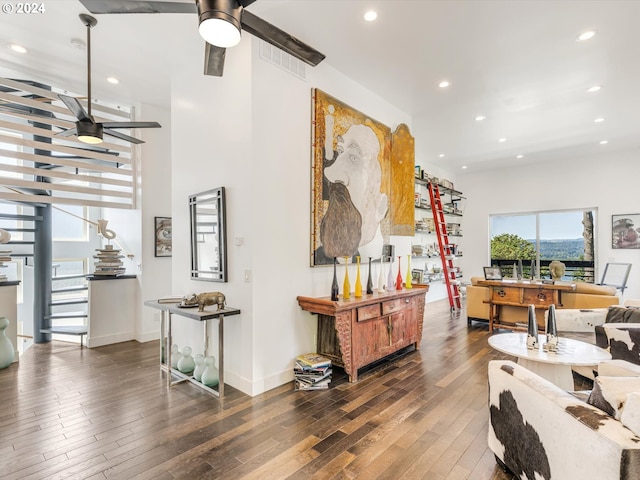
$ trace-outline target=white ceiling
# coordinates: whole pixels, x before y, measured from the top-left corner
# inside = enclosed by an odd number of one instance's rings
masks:
[[[498,166],[596,154],[600,152],[640,148],[640,63],[637,49],[640,44],[640,1],[500,0],[259,0],[248,8],[255,14],[294,35],[327,55],[325,62],[414,117],[413,133],[424,161],[456,170],[466,164],[469,171]],[[100,15],[92,33],[93,95],[104,100],[168,105],[169,71],[178,67],[202,76],[204,45],[197,32],[197,15],[162,14],[158,15]],[[72,46],[71,38],[85,39],[85,28],[76,15],[86,10],[76,0],[43,2],[46,12],[28,15],[0,14],[0,65],[21,70],[35,78],[46,78],[75,92],[86,92],[86,53]],[[14,41],[30,49],[27,55],[16,54],[5,46]],[[577,34],[593,28],[598,34],[590,41],[576,42]],[[379,18],[368,24],[361,17],[367,8],[376,8]],[[110,74],[122,81],[117,87],[103,81]],[[585,92],[591,85],[604,85],[598,93]],[[437,86],[444,78],[452,83],[446,90]],[[227,63],[233,62],[233,48],[227,52]],[[481,123],[473,120],[478,114],[488,117]],[[209,76],[213,88],[221,79]],[[594,123],[596,117],[605,117],[603,123]]]

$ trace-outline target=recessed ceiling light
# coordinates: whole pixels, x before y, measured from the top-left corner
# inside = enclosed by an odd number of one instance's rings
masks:
[[[444,158],[445,156],[445,154],[441,153],[440,155],[439,153],[439,158]]]
[[[505,138],[501,138],[497,140],[499,141],[498,142],[502,143],[506,142],[507,139]]]
[[[608,140],[603,140],[599,142],[602,146],[603,145],[608,144]]]
[[[377,19],[378,15],[376,11],[372,10],[368,10],[364,15],[364,19],[369,22],[371,22]]]
[[[107,82],[111,83],[112,84],[119,84],[119,80],[115,77],[111,76],[106,78]]]
[[[520,159],[524,157],[525,156],[521,154],[515,156],[517,157],[515,158]]]
[[[467,166],[466,165],[464,166],[460,167],[463,169],[467,169]]]
[[[482,115],[479,115],[475,117],[475,121],[479,121],[478,122],[482,121],[486,119],[486,116]]]
[[[600,117],[595,119],[594,120],[595,123],[599,123],[604,122],[605,118],[604,117]]]
[[[449,82],[445,80],[446,81],[442,81],[437,85],[441,88],[446,88],[450,86],[450,84]]]
[[[10,47],[12,50],[18,53],[23,53],[21,54],[27,53],[27,49],[24,47],[20,45],[16,44],[11,44]]]
[[[601,85],[596,85],[586,89],[588,90],[586,91],[591,93],[599,91],[602,87]]]
[[[583,41],[588,40],[594,37],[597,31],[591,30],[581,33],[576,39],[578,41]]]

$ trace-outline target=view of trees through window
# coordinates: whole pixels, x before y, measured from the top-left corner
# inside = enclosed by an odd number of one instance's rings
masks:
[[[522,260],[526,276],[530,276],[530,262],[534,259],[539,266],[538,274],[543,278],[549,278],[548,264],[555,259],[562,262],[567,266],[563,280],[580,280],[593,282],[594,276],[594,226],[595,212],[591,210],[575,210],[573,211],[544,212],[504,215],[494,215],[490,217],[491,253],[491,264],[501,267],[505,276],[513,276],[513,265]]]

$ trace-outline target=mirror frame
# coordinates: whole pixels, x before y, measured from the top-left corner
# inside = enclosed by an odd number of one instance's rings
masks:
[[[227,282],[227,255],[226,232],[226,214],[225,187],[221,187],[189,196],[189,206],[191,230],[191,279],[204,281]],[[214,234],[218,247],[218,270],[205,269],[199,264],[198,251],[198,235],[203,233],[198,232],[198,226],[197,222],[199,205],[211,204],[215,202],[218,213],[218,227]]]

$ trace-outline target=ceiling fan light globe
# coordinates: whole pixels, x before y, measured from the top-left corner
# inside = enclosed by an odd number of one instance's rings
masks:
[[[209,18],[202,21],[199,26],[199,32],[201,36],[206,42],[218,47],[225,48],[233,47],[239,43],[241,38],[240,30],[234,25],[225,19],[219,18]]]
[[[103,129],[102,125],[97,123],[83,122],[76,122],[77,137],[79,141],[89,144],[97,144],[102,143]]]

